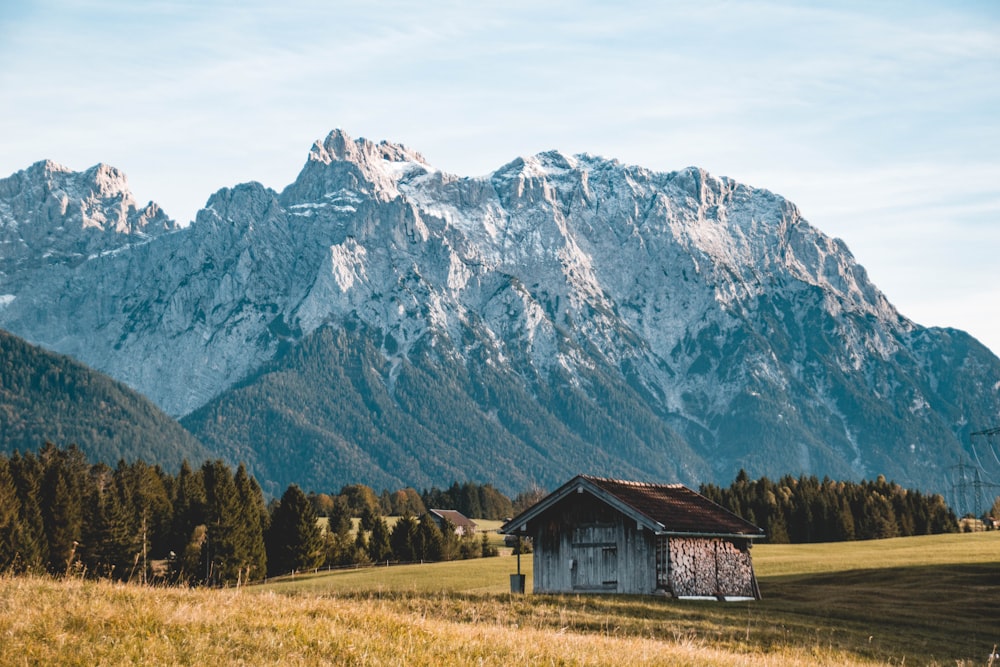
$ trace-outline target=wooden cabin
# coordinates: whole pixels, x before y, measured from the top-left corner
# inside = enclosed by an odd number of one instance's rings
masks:
[[[753,540],[764,537],[762,530],[685,486],[622,481],[579,475],[503,525],[499,532],[533,538],[533,590],[537,593],[585,593],[662,594],[685,598],[760,599],[750,553]]]
[[[444,529],[446,520],[451,523],[453,529],[456,535],[460,537],[468,535],[475,535],[477,528],[477,524],[456,510],[434,509],[429,509],[428,512],[431,519],[437,524],[438,528]]]

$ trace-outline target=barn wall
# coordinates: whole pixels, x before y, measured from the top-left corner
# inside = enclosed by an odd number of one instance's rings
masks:
[[[669,554],[669,575],[671,592],[677,596],[707,596],[718,595],[755,597],[754,579],[748,541],[717,538],[691,538],[671,537],[668,542]]]
[[[534,553],[533,590],[538,593],[566,592],[652,593],[656,586],[654,536],[650,531],[641,529],[632,521],[587,493],[569,495],[533,521]]]

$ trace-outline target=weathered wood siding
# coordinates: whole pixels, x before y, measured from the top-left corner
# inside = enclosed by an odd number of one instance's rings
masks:
[[[534,552],[533,590],[538,593],[561,592],[651,593],[656,589],[655,537],[650,531],[639,528],[636,523],[588,494],[572,494],[533,522]]]
[[[677,596],[710,596],[717,595],[755,597],[754,577],[749,549],[749,542],[743,541],[737,543],[732,540],[719,538],[670,537],[668,541],[669,559],[669,579],[671,592]]]

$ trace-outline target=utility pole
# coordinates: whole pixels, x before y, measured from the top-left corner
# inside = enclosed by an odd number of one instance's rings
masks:
[[[956,471],[952,488],[953,496],[955,503],[955,507],[960,519],[969,512],[968,491],[970,485],[966,475],[966,471],[973,466],[965,464],[964,458],[962,458],[957,465],[951,466],[950,469]]]
[[[1000,435],[1000,426],[970,433],[969,438],[973,456],[977,458],[977,464],[965,466],[963,459],[958,466],[952,466],[953,470],[957,468],[960,481],[953,485],[953,489],[961,491],[962,499],[967,508],[968,499],[967,492],[971,488],[975,504],[972,513],[977,520],[984,511],[984,489],[1000,489],[1000,485],[983,481],[981,473],[981,463],[975,448],[975,438],[980,437],[990,438]],[[965,475],[966,468],[973,468],[973,477],[970,482]]]

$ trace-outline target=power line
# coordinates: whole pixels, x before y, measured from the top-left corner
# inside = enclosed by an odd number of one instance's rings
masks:
[[[986,472],[975,448],[975,437],[982,437],[989,438],[1000,435],[1000,426],[970,433],[970,448],[976,464],[966,464],[962,458],[958,465],[950,467],[957,472],[952,488],[956,503],[956,507],[962,517],[970,513],[975,517],[981,516],[985,511],[984,494],[987,489],[1000,489],[1000,485],[988,481],[984,481],[982,475]],[[970,491],[973,497],[973,505],[970,511],[969,497]],[[996,459],[996,455],[990,442],[990,448]],[[972,472],[970,481],[967,470]]]

